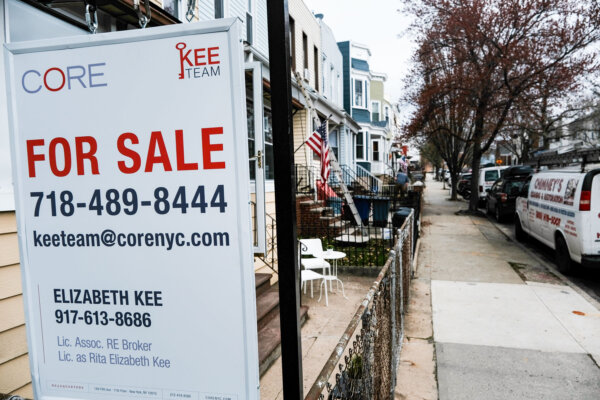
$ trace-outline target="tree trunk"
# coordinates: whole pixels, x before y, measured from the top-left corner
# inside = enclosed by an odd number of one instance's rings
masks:
[[[479,180],[480,167],[481,159],[482,155],[481,146],[477,139],[474,144],[472,158],[472,164],[471,187],[471,197],[469,203],[469,211],[475,212],[478,210],[479,196],[478,184]]]
[[[455,170],[454,172],[451,172],[451,200],[455,201],[458,198],[457,193],[458,174]]]

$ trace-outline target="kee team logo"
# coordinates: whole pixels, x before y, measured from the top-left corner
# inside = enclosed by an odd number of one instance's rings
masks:
[[[178,75],[179,79],[196,79],[216,76],[220,76],[220,60],[219,47],[208,47],[192,49],[187,50],[187,43],[181,42],[174,45],[179,52],[179,59],[180,69]]]

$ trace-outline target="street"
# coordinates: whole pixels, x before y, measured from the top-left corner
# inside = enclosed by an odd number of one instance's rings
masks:
[[[531,238],[527,241],[523,243],[516,240],[513,221],[509,220],[505,222],[499,223],[493,217],[488,215],[488,219],[503,233],[516,244],[536,258],[547,268],[555,274],[561,274],[556,270],[555,259],[555,251],[536,240]],[[597,301],[600,302],[600,270],[596,270],[579,266],[575,273],[570,275],[564,275],[564,278],[575,285]]]

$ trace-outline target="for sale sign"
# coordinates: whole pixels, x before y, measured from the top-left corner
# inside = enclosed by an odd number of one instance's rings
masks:
[[[31,368],[36,398],[113,399],[250,399],[258,397],[258,366],[249,206],[249,182],[242,53],[238,22],[232,19],[211,22],[6,46],[11,122],[12,151]]]

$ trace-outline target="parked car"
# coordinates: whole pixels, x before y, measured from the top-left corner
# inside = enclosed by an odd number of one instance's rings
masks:
[[[472,174],[470,173],[463,173],[459,178],[457,186],[457,192],[464,198],[468,200],[470,198],[471,190],[471,178]]]
[[[445,170],[444,175],[444,180],[447,182],[445,183],[450,183],[451,175],[449,170]]]
[[[558,269],[565,274],[571,272],[577,263],[587,266],[600,268],[600,169],[594,169],[586,172],[568,170],[548,170],[532,175],[530,184],[524,186],[522,197],[517,197],[516,206],[515,233],[518,240],[522,241],[531,236],[555,250]]]
[[[480,206],[485,205],[487,189],[490,189],[493,184],[496,180],[500,178],[502,171],[508,168],[507,166],[497,166],[493,167],[482,168],[479,172],[478,187],[478,193]]]
[[[512,166],[508,167],[504,170],[502,172],[501,176],[507,178],[505,177],[518,176],[528,176],[533,174],[534,172],[533,168],[530,166],[518,165],[516,166]]]
[[[515,215],[515,210],[516,198],[521,194],[521,190],[528,180],[533,172],[532,167],[511,167],[503,171],[502,177],[498,179],[486,193],[486,209],[488,213],[494,215],[497,221],[502,222],[506,217]]]

